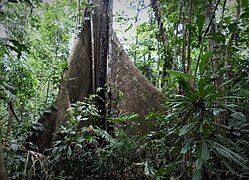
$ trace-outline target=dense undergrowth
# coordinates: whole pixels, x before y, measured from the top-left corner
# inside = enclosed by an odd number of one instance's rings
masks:
[[[156,179],[181,178],[192,177],[192,179],[222,179],[225,177],[228,179],[246,179],[249,177],[248,170],[249,161],[247,156],[248,152],[248,135],[249,125],[244,114],[234,107],[233,101],[235,97],[227,96],[226,102],[216,108],[214,105],[225,98],[221,93],[216,93],[216,88],[206,83],[204,77],[198,81],[198,86],[195,90],[178,73],[178,80],[183,90],[185,95],[176,95],[169,97],[165,105],[168,110],[167,114],[150,113],[148,119],[157,119],[158,130],[150,132],[142,137],[131,136],[126,134],[121,127],[115,128],[115,132],[112,135],[94,125],[99,116],[98,111],[92,100],[87,99],[83,102],[79,102],[71,106],[69,115],[70,119],[57,133],[59,138],[54,143],[52,148],[48,149],[46,155],[41,154],[33,150],[29,150],[25,148],[24,139],[14,140],[13,141],[5,139],[5,158],[10,179]],[[117,122],[127,121],[135,115],[127,116],[117,117]],[[216,120],[220,118],[228,122],[228,126],[218,124]],[[115,118],[110,118],[110,121],[115,122]],[[181,170],[185,167],[184,171]]]
[[[69,52],[68,44],[73,31],[78,30],[78,16],[74,14],[78,3],[62,0],[52,3],[25,0],[17,1],[13,0],[0,7],[0,19],[5,28],[6,36],[0,38],[0,120],[4,161],[9,179],[184,179],[249,179],[249,172],[249,110],[248,95],[249,79],[248,46],[249,10],[247,0],[239,1],[234,8],[230,3],[223,10],[223,17],[217,18],[218,32],[204,35],[206,30],[203,1],[196,1],[192,23],[185,27],[191,31],[191,61],[190,68],[192,72],[188,74],[183,73],[182,58],[183,31],[180,27],[179,6],[176,1],[166,1],[161,6],[163,14],[162,18],[167,25],[165,34],[168,39],[169,59],[174,59],[172,71],[168,71],[167,77],[161,78],[164,64],[164,46],[160,40],[156,19],[150,11],[150,22],[140,24],[136,30],[136,42],[131,41],[127,51],[140,71],[164,93],[166,100],[162,105],[166,111],[149,113],[146,119],[156,121],[156,130],[140,136],[132,136],[124,132],[125,126],[131,122],[136,114],[122,114],[118,117],[107,117],[111,124],[119,123],[119,126],[115,126],[114,131],[109,133],[94,125],[99,118],[99,113],[91,98],[73,104],[68,115],[69,121],[61,127],[57,133],[57,138],[52,147],[43,154],[37,152],[37,148],[33,145],[25,142],[32,128],[38,132],[43,130],[41,125],[36,122],[49,104],[53,104],[60,86],[61,76],[66,66]],[[129,19],[121,14],[115,18],[126,26],[125,31],[129,31],[133,24],[127,26]],[[218,42],[218,48],[211,52],[208,43],[210,39]],[[217,87],[217,76],[224,76],[224,82]],[[218,65],[213,63],[212,56],[220,56]],[[239,20],[234,17],[241,1]],[[146,8],[139,4],[138,9]],[[167,85],[160,86],[165,80]],[[224,7],[219,4],[220,10]],[[222,12],[217,14],[222,17]]]

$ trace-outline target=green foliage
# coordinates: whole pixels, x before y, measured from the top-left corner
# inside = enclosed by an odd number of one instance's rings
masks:
[[[56,141],[50,151],[52,152],[51,159],[56,168],[55,170],[65,179],[96,179],[114,177],[118,179],[130,171],[132,171],[131,166],[133,161],[132,158],[136,157],[131,153],[135,153],[135,149],[137,146],[134,140],[128,136],[122,131],[117,129],[116,138],[115,138],[107,132],[93,125],[96,120],[99,116],[96,107],[89,101],[84,102],[79,102],[70,108],[70,119],[61,129],[58,133],[60,140]],[[127,117],[122,118],[124,119],[119,118],[115,121],[115,117],[111,119],[112,122],[125,121]]]
[[[157,22],[153,11],[149,9],[149,22],[144,22],[137,25],[131,21],[137,18],[122,14],[117,14],[116,21],[122,23],[125,27],[123,31],[128,32],[135,28],[135,37],[124,36],[125,46],[130,56],[142,74],[156,86],[161,88],[167,98],[165,105],[167,110],[161,114],[151,113],[149,119],[157,119],[158,131],[148,133],[145,137],[136,137],[128,135],[120,128],[115,127],[114,133],[109,133],[95,126],[99,119],[99,112],[95,106],[94,95],[85,101],[72,104],[68,115],[69,121],[62,126],[57,134],[56,141],[48,152],[49,156],[25,149],[24,142],[32,122],[37,130],[44,130],[36,121],[49,103],[55,109],[59,109],[54,103],[60,84],[63,71],[67,65],[67,58],[69,54],[69,43],[73,30],[79,28],[74,26],[78,17],[74,16],[77,4],[73,1],[59,0],[46,2],[25,0],[13,0],[4,2],[4,6],[0,7],[0,21],[6,35],[0,39],[0,115],[3,126],[3,147],[9,179],[157,179],[182,178],[186,177],[194,179],[248,179],[249,119],[248,91],[249,85],[249,60],[248,48],[249,44],[248,1],[242,0],[241,13],[237,15],[236,4],[230,3],[226,5],[223,18],[221,12],[215,12],[216,32],[208,32],[204,1],[193,1],[192,18],[185,14],[189,21],[185,24],[190,37],[190,69],[188,73],[182,72],[183,24],[181,14],[182,4],[173,0],[161,2],[160,6],[165,33],[167,48],[163,45]],[[7,104],[12,102],[16,116],[22,121],[20,126],[14,119],[10,134],[6,134],[9,122]],[[108,123],[118,123],[124,126],[139,115],[131,114],[118,117],[108,117]],[[163,63],[172,61],[172,69],[166,69],[166,77],[162,77]],[[144,1],[139,1],[137,5],[132,0],[131,8],[145,8]],[[118,92],[117,98],[112,101],[116,103],[124,98],[124,93]],[[217,45],[213,50],[209,48],[210,42]],[[92,7],[92,4],[81,2],[82,6]],[[160,85],[163,80],[168,81],[164,87]],[[217,83],[218,76],[222,78],[223,82]],[[189,10],[189,1],[187,1],[187,10]],[[197,71],[194,77],[194,67]],[[165,58],[165,48],[167,53]]]
[[[248,177],[248,159],[245,155],[247,151],[236,148],[236,144],[229,139],[230,133],[236,133],[236,129],[241,121],[246,122],[243,113],[236,111],[238,110],[229,99],[240,99],[240,97],[232,96],[234,97],[224,96],[222,92],[218,92],[216,87],[209,84],[209,78],[205,77],[200,78],[196,83],[197,87],[193,88],[190,83],[186,81],[179,72],[174,72],[172,73],[178,77],[178,83],[183,92],[182,95],[175,95],[170,97],[166,103],[170,113],[165,118],[165,125],[161,127],[159,134],[160,139],[158,140],[153,138],[154,141],[165,141],[165,138],[172,143],[171,146],[175,151],[172,155],[169,148],[164,152],[165,156],[169,156],[155,175],[162,177],[163,176],[173,174],[180,174],[180,169],[172,168],[169,172],[169,167],[174,166],[179,162],[180,154],[188,159],[181,158],[181,162],[187,164],[186,170],[178,177],[185,177],[189,172],[192,176],[192,179],[202,179],[207,176],[211,178],[223,178],[225,173],[229,178],[241,176],[244,177]],[[236,128],[234,129],[228,126],[219,124],[220,120],[227,122],[233,121]],[[242,140],[237,133],[238,143]],[[248,127],[243,127],[245,132],[248,132]],[[156,153],[160,152],[159,148],[156,149]],[[169,159],[175,159],[172,163]],[[224,83],[226,86],[228,83]]]
[[[0,38],[0,55],[1,59],[0,63],[1,81],[0,86],[5,83],[14,88],[14,90],[1,90],[1,96],[8,100],[4,101],[14,103],[14,111],[22,123],[22,127],[13,122],[13,135],[17,137],[22,136],[26,134],[31,122],[37,120],[47,104],[53,102],[58,92],[61,79],[61,75],[67,64],[67,59],[69,52],[69,39],[72,35],[73,24],[74,22],[72,18],[76,4],[66,1],[60,1],[60,3],[52,2],[48,3],[42,2],[20,1],[20,3],[7,1],[1,8],[1,15],[0,19],[6,33],[6,36]],[[6,92],[9,95],[5,96]],[[5,106],[3,103],[1,106]]]
[[[57,139],[54,143],[52,148],[47,149],[49,156],[30,150],[26,150],[25,146],[22,142],[22,138],[9,141],[4,141],[5,157],[7,164],[9,178],[14,179],[102,179],[100,178],[108,179],[110,178],[121,179],[125,177],[131,177],[133,178],[145,176],[142,167],[134,162],[141,162],[140,157],[142,157],[141,152],[137,150],[139,147],[134,138],[128,136],[125,132],[120,129],[115,129],[115,137],[107,132],[94,125],[99,118],[98,110],[93,103],[95,97],[91,97],[83,102],[77,102],[70,107],[68,116],[70,120],[61,127],[57,133]],[[136,116],[135,114],[110,119],[111,122],[124,122]]]

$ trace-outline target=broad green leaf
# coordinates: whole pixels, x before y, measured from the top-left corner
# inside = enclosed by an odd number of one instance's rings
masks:
[[[180,87],[186,95],[187,97],[191,98],[191,94],[192,96],[195,92],[191,85],[182,78],[184,77],[178,77],[178,82],[180,86]],[[192,99],[191,100],[192,102]]]
[[[168,173],[175,169],[175,168],[177,165],[176,161],[175,163],[164,166],[161,166],[159,170],[154,174],[157,176],[159,176],[163,174]]]
[[[138,118],[140,116],[137,114],[129,114],[131,115],[126,115],[121,117],[113,118],[109,118],[108,121],[111,122],[121,122],[128,121],[129,120]]]
[[[200,96],[198,92],[195,92],[191,94],[190,97],[190,101],[193,103],[197,102]]]
[[[228,28],[230,32],[235,32],[237,28],[237,23],[232,23],[228,25]]]
[[[240,17],[241,18],[243,18],[248,19],[249,17],[249,11],[245,11],[247,12],[242,13]]]
[[[230,172],[236,175],[238,175],[236,171],[228,164],[230,163],[228,163],[224,160],[221,162],[228,168]]]
[[[232,82],[234,80],[232,79],[230,80],[229,80],[225,82],[216,89],[218,89]]]
[[[198,170],[202,167],[203,163],[203,159],[199,158],[196,160],[196,169]]]
[[[242,167],[248,170],[249,170],[249,168],[243,163],[244,159],[239,155],[226,147],[216,142],[212,141],[210,141],[211,144],[215,149],[219,155],[223,156],[223,157],[227,158],[232,161],[236,163]]]
[[[155,173],[153,167],[151,167],[149,163],[146,161],[144,165],[145,165],[144,170],[145,174],[148,175],[152,174],[153,175]]]
[[[207,160],[210,158],[210,153],[207,146],[206,142],[203,140],[201,148],[201,158],[206,161]]]
[[[71,156],[72,152],[72,150],[70,146],[68,146],[68,148],[67,155],[70,156]]]
[[[199,34],[200,36],[205,22],[205,16],[203,15],[197,15],[197,19],[196,22],[199,32]]]
[[[225,93],[223,92],[219,92],[221,93],[211,94],[205,97],[206,102],[211,102],[218,99],[219,98]]]
[[[203,124],[201,123],[199,128],[199,132],[202,133],[203,133]]]
[[[83,148],[82,144],[76,143],[76,146],[80,148],[81,150]]]
[[[179,136],[180,136],[184,135],[191,131],[196,125],[198,123],[195,122],[193,123],[185,125],[181,130],[180,129]]]
[[[202,176],[202,172],[201,174],[202,170],[203,169],[199,169],[195,171],[193,177],[192,175],[192,180],[202,180],[203,179]]]
[[[220,32],[212,32],[214,33],[209,33],[207,37],[209,39],[215,40],[217,42],[224,42],[225,40],[225,36]]]
[[[248,8],[248,0],[242,0],[242,5],[243,9]]]
[[[168,103],[171,102],[169,103],[176,102],[189,101],[190,100],[189,97],[188,97],[181,95],[176,95],[176,96],[169,99],[168,98],[166,103]]]
[[[236,96],[226,96],[222,97],[222,99],[244,99],[244,97]]]
[[[91,7],[96,7],[97,5],[93,3],[85,2],[84,1],[82,2],[81,3],[82,6]]]
[[[216,89],[217,88],[213,85],[209,86],[205,86],[207,87],[204,89],[204,97],[205,97],[209,94],[214,92]]]
[[[198,81],[198,88],[200,96],[203,100],[204,96],[204,90],[205,84],[205,80],[203,77],[199,79],[201,80]]]
[[[189,78],[194,78],[194,76],[190,74],[186,74],[182,72],[174,70],[170,70],[167,72],[178,77]]]
[[[246,118],[244,114],[240,112],[233,112],[235,113],[231,114],[232,117],[240,121],[241,121],[245,122],[246,120]]]
[[[150,173],[150,171],[148,167],[148,162],[146,162],[144,168],[144,173],[147,175],[151,174]]]
[[[185,154],[189,149],[191,145],[192,141],[192,139],[188,140],[188,142],[182,147],[184,148],[182,148],[180,153]]]
[[[199,70],[201,75],[203,75],[205,68],[208,62],[209,58],[212,53],[210,52],[209,52],[205,53],[205,54],[201,56],[201,60],[199,64]]]
[[[196,31],[196,27],[190,24],[187,24],[187,28],[191,30],[191,34],[192,33],[196,36],[198,36]]]
[[[232,151],[226,147],[218,143],[216,143],[217,147],[227,154],[229,156],[226,156],[232,160],[237,159],[239,161],[243,161],[243,158],[236,153]]]
[[[180,102],[175,104],[174,102],[174,106],[173,104],[172,108],[176,108],[183,105],[184,104],[186,103],[184,102]]]
[[[58,110],[58,105],[54,102],[52,102],[51,106],[56,110]]]

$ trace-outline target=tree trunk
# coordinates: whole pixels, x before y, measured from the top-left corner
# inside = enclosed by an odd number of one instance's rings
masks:
[[[191,66],[191,30],[190,28],[192,16],[192,0],[190,0],[189,3],[189,12],[188,23],[189,27],[188,28],[188,49],[187,47],[188,52],[187,57],[187,65],[186,72],[187,74],[191,74],[192,73]]]
[[[7,110],[8,108],[8,118],[7,123],[8,121],[6,134],[6,139],[10,138],[11,133],[12,129],[13,119],[14,115],[9,106],[8,106]]]
[[[3,180],[7,180],[7,173],[6,171],[4,159],[3,152],[2,136],[2,123],[0,123],[1,127],[0,125],[0,179]]]
[[[218,87],[224,83],[224,79],[223,74],[224,73],[220,72],[220,68],[223,62],[221,61],[223,58],[221,53],[213,52],[218,49],[219,49],[219,45],[215,40],[211,39],[209,39],[208,42],[208,50],[213,53],[211,57],[211,59],[214,75],[214,83],[216,87]],[[206,13],[205,18],[206,18],[206,22],[207,26],[210,22],[211,23],[210,30],[209,28],[209,33],[213,33],[217,32],[217,28],[215,22],[215,17],[214,15],[217,7],[220,1],[217,2],[216,7],[215,6],[212,1],[206,0],[206,10],[205,8]],[[221,113],[217,118],[216,122],[220,124],[226,124],[225,119]],[[224,87],[223,87],[218,90],[219,92],[224,91]],[[216,105],[218,106],[222,102],[218,102],[220,103]]]
[[[129,129],[127,133],[133,133],[137,134],[146,132],[149,128],[145,125],[144,116],[151,110],[161,110],[160,105],[162,101],[163,95],[150,83],[141,75],[129,59],[127,54],[119,42],[119,41],[115,34],[110,46],[110,38],[112,27],[109,27],[110,15],[110,5],[111,1],[106,1],[94,0],[91,2],[97,4],[94,15],[86,11],[85,16],[85,20],[83,28],[81,32],[76,39],[69,58],[68,64],[68,68],[64,73],[60,89],[56,100],[49,109],[50,110],[45,112],[38,122],[42,124],[44,128],[43,131],[28,138],[27,141],[33,142],[38,148],[40,152],[44,152],[47,148],[51,147],[52,143],[56,138],[53,134],[58,131],[59,127],[68,120],[64,115],[68,113],[67,110],[71,104],[82,100],[90,94],[96,91],[94,88],[100,87],[105,89],[106,85],[107,61],[110,52],[112,50],[112,55],[110,65],[111,70],[110,81],[116,85],[116,88],[123,92],[126,97],[126,99],[118,104],[115,108],[127,113],[133,112],[142,115],[136,122],[141,126]],[[102,111],[102,117],[105,118],[105,112],[106,100],[102,102],[98,102],[98,106]],[[106,91],[104,90],[99,94],[102,98],[106,96]],[[101,123],[103,128],[106,126],[106,121],[102,119]],[[109,46],[113,48],[110,50]]]
[[[103,1],[95,0],[91,2],[99,5],[99,7],[97,11],[96,12],[96,16],[94,16],[93,21],[94,22],[92,31],[94,35],[95,33],[94,50],[96,55],[94,59],[96,63],[95,78],[96,76],[96,87],[101,89],[97,92],[98,96],[98,100],[97,104],[100,114],[101,117],[99,123],[98,121],[98,126],[102,127],[103,129],[107,130],[106,112],[106,95],[107,73],[107,65],[109,50],[109,38],[110,30],[113,28],[108,26],[111,19],[109,12],[111,12],[112,11],[111,6],[112,2],[109,0]]]
[[[214,53],[211,58],[212,60],[212,64],[213,70],[215,74],[215,84],[218,88],[224,81],[223,76],[224,75],[219,72],[222,58],[222,54],[220,54]],[[211,24],[210,28],[209,33],[213,33],[217,32],[217,28],[215,22],[215,17],[212,18],[212,16],[215,10],[215,7],[212,1],[206,0],[206,17],[205,15],[206,21],[207,26],[210,22],[211,20]],[[209,48],[208,48],[210,52],[214,52],[217,49],[219,49],[219,44],[214,40],[209,38],[208,43]]]
[[[233,76],[231,75],[233,75],[230,66],[229,68],[230,63],[229,58],[230,60],[230,53],[232,52],[230,52],[234,41],[236,47],[237,43],[237,39],[238,33],[236,29],[231,35],[229,40],[226,46],[225,57],[225,66],[227,67],[226,76],[229,81]],[[237,0],[237,9],[236,18],[235,22],[237,23],[239,22],[239,18],[241,13],[241,2],[242,4],[241,0]],[[224,10],[225,8],[225,1],[224,3]]]
[[[182,24],[183,38],[182,53],[182,72],[185,73],[186,73],[186,43],[187,45],[186,41],[186,37],[187,33],[186,28],[186,0],[183,0],[182,11]]]

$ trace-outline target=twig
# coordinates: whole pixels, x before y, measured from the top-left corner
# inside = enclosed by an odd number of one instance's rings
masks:
[[[0,120],[1,120],[9,114],[6,114],[0,118]]]
[[[14,110],[11,103],[9,102],[7,103],[10,108],[11,111],[15,117],[18,123],[19,124],[20,124],[20,120],[19,119],[14,111]]]

